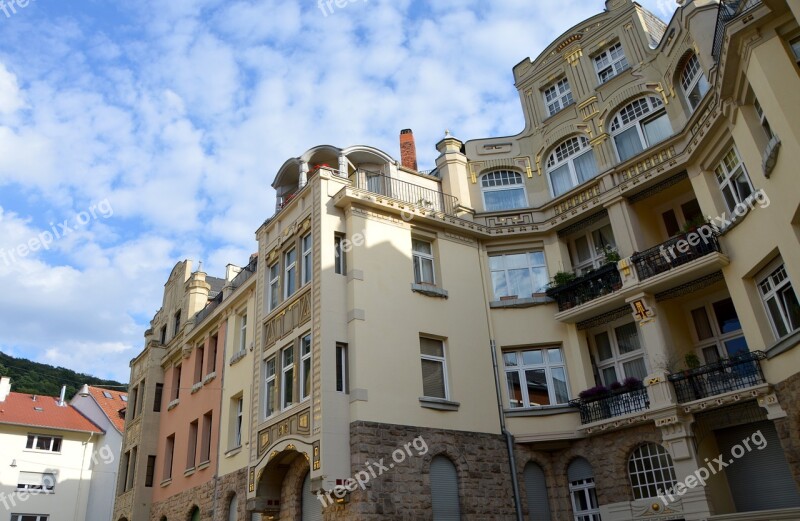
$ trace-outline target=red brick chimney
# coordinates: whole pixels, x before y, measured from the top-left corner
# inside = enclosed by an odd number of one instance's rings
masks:
[[[415,170],[418,170],[416,148],[413,133],[411,129],[402,129],[399,137],[400,141],[400,145],[401,163],[404,167]]]

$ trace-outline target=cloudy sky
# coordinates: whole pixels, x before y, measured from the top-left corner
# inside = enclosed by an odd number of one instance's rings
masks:
[[[422,170],[433,166],[436,143],[447,127],[461,139],[514,134],[524,127],[511,70],[515,63],[534,56],[568,27],[604,9],[604,0],[340,0],[324,13],[315,0],[142,0],[121,2],[110,0],[30,0],[24,8],[5,0],[0,11],[0,228],[0,351],[127,382],[129,361],[142,347],[144,330],[161,303],[163,285],[174,263],[185,258],[203,261],[206,272],[221,276],[227,263],[244,264],[255,249],[254,231],[275,207],[270,184],[279,165],[316,144],[371,144],[399,157],[397,138],[400,128],[414,128]],[[671,0],[641,0],[642,4],[667,21],[675,7]],[[34,251],[19,250],[33,239]]]

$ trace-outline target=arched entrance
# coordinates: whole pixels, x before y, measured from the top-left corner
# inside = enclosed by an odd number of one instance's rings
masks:
[[[273,452],[264,468],[257,472],[256,498],[247,502],[249,511],[275,517],[275,519],[305,519],[304,511],[314,514],[312,498],[321,508],[321,504],[311,492],[309,456],[297,450],[292,444],[285,449],[277,453]],[[319,516],[308,518],[314,520],[321,520],[321,510]]]

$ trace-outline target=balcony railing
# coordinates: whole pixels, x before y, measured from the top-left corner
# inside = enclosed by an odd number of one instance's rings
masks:
[[[353,173],[350,177],[354,187],[424,208],[431,211],[455,217],[458,201],[456,197],[411,183],[390,177],[382,174],[360,170]]]
[[[725,27],[727,23],[742,14],[762,4],[761,0],[721,0],[719,5],[712,52],[715,59],[719,59],[724,38]]]
[[[569,402],[570,406],[574,407],[579,409],[582,424],[586,424],[591,423],[646,410],[650,408],[650,402],[646,388],[628,390],[623,392],[589,400],[579,399],[573,400]]]
[[[221,290],[212,300],[208,302],[206,306],[195,315],[194,324],[195,328],[201,324],[203,320],[209,316],[223,300],[223,293]]]
[[[258,257],[254,257],[247,266],[246,266],[232,279],[231,284],[232,288],[236,289],[242,285],[256,272],[257,266]]]
[[[635,267],[638,279],[642,281],[715,252],[721,252],[718,237],[718,233],[712,229],[710,225],[704,225],[697,230],[674,237],[657,246],[631,256],[631,261]]]
[[[609,263],[592,272],[583,275],[568,283],[546,289],[546,295],[557,302],[559,311],[564,311],[618,290],[623,286],[620,274],[615,263]]]
[[[679,403],[685,403],[755,386],[765,383],[760,361],[767,357],[763,350],[745,353],[710,364],[686,371],[671,374],[668,378],[672,383],[675,389]]]

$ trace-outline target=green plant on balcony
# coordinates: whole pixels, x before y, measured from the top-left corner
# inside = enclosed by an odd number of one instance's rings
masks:
[[[606,245],[598,249],[598,252],[602,254],[604,259],[604,264],[616,263],[620,261],[621,257],[617,250],[613,247],[609,245]]]
[[[682,233],[686,233],[697,230],[699,228],[707,224],[708,224],[708,219],[701,215],[690,220],[685,223],[682,229]]]
[[[572,272],[568,272],[560,271],[555,274],[553,278],[552,287],[558,287],[563,286],[573,281],[577,276]]]
[[[689,371],[699,368],[701,364],[699,357],[694,353],[689,353],[685,355],[684,360],[686,366]]]

